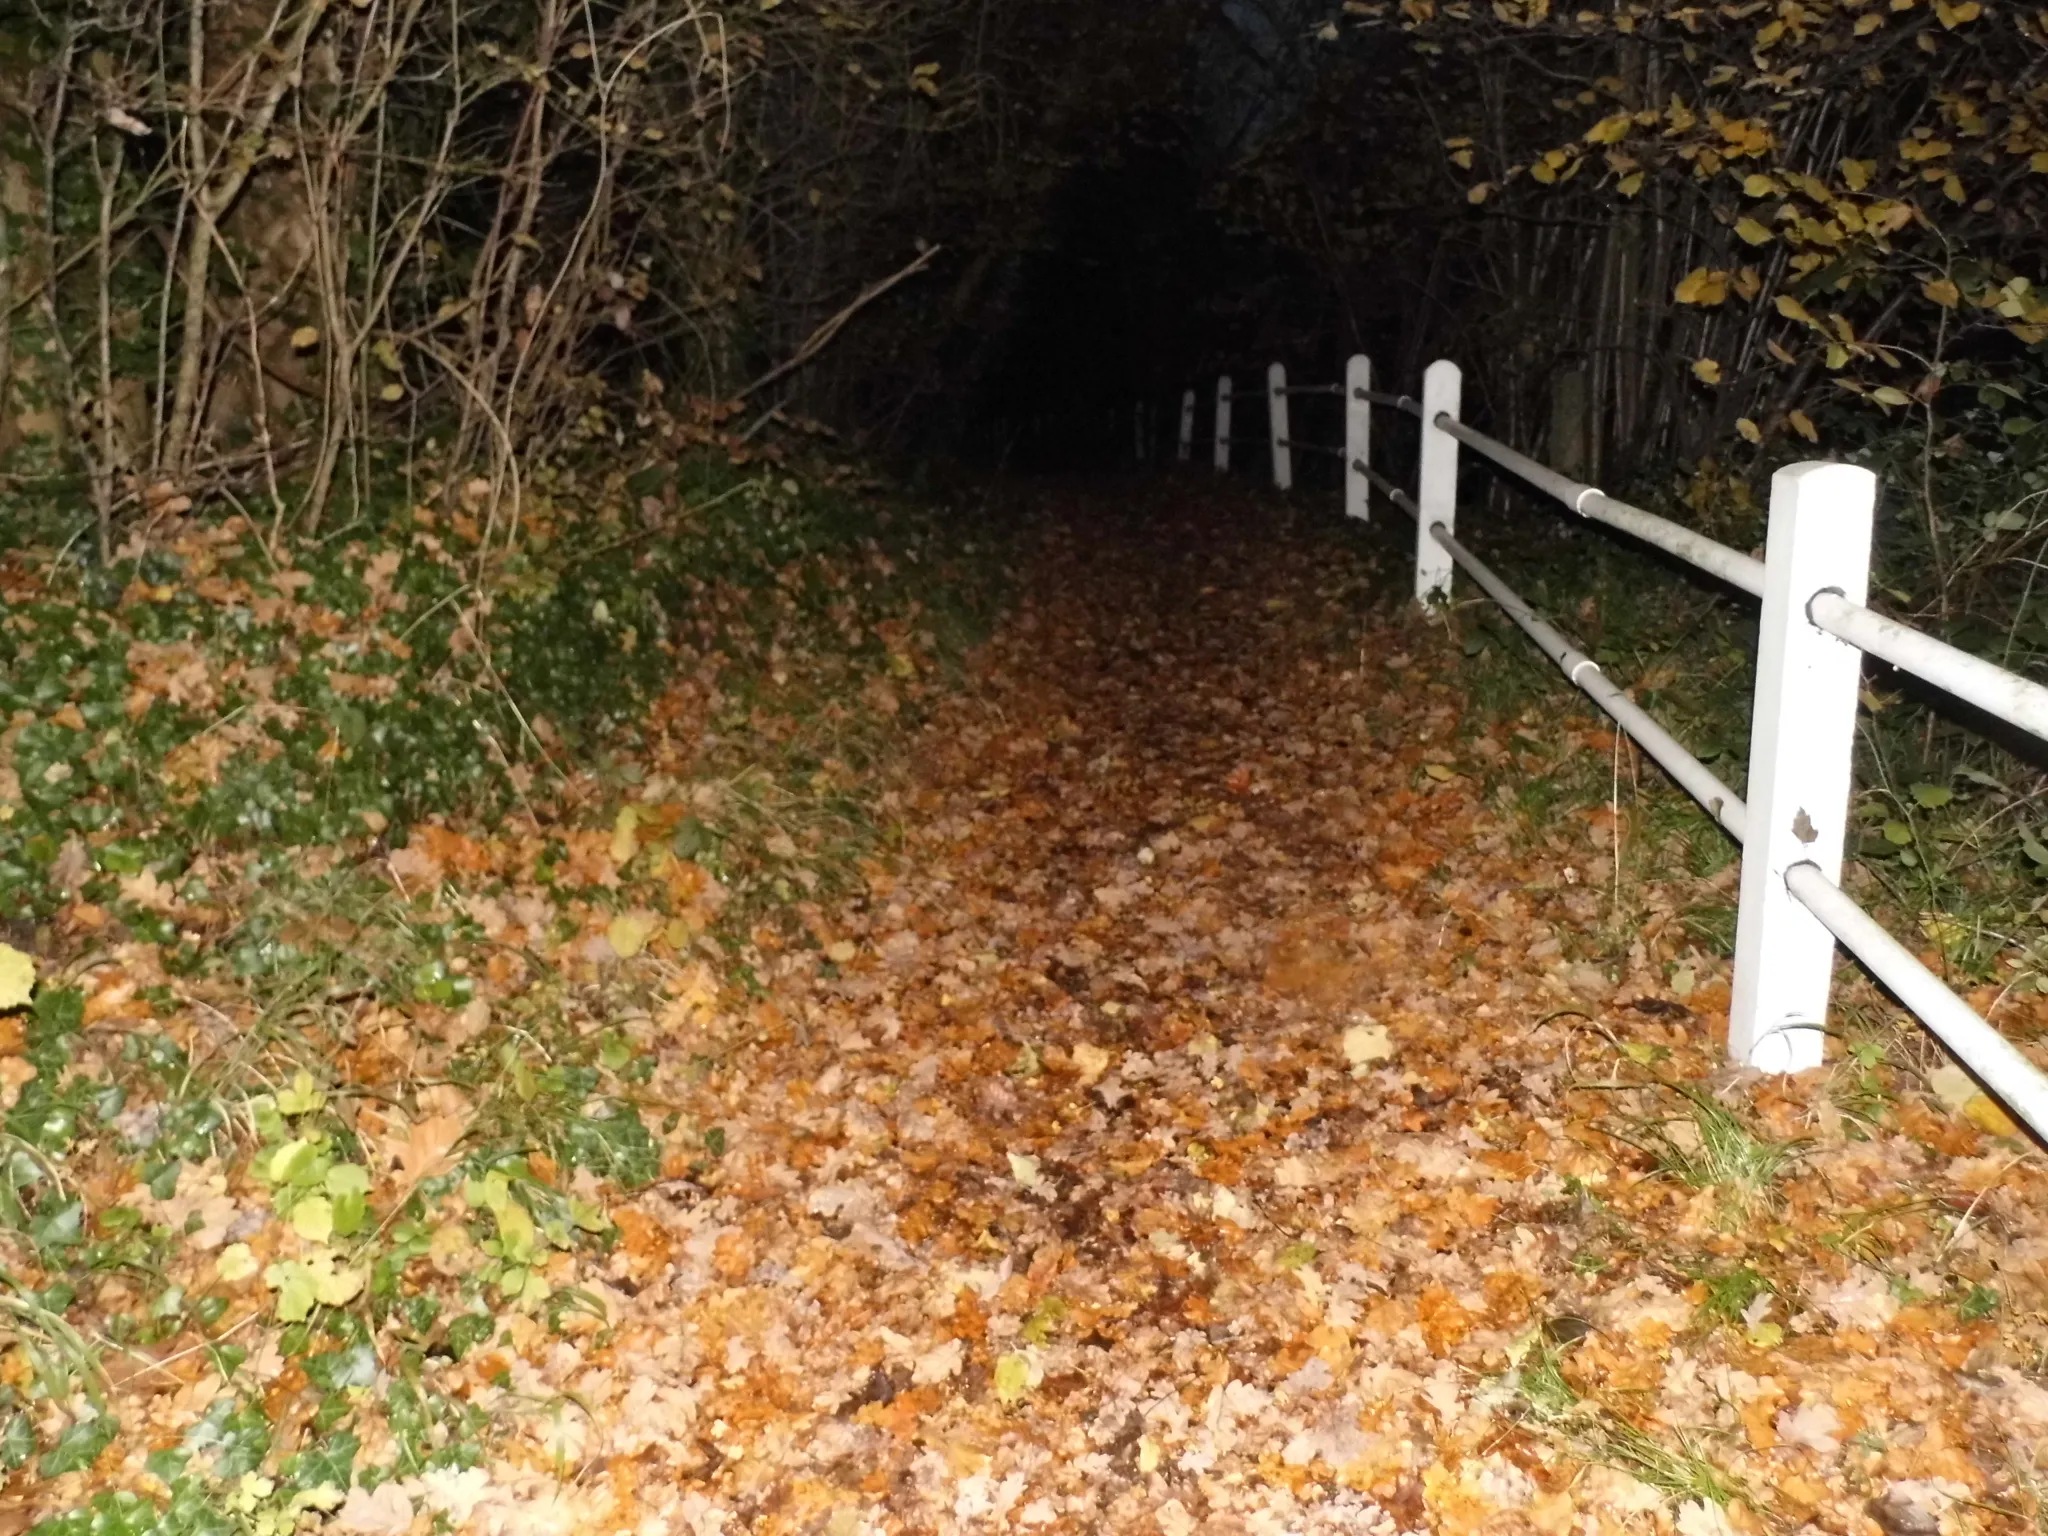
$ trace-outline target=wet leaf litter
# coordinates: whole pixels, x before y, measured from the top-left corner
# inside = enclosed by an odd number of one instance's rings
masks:
[[[360,1163],[292,1132],[324,1107],[312,1078],[279,1085],[263,1176],[289,1239],[238,1238],[235,1191],[195,1186],[132,1201],[203,1233],[221,1278],[305,1316],[350,1305],[369,1278],[319,1256],[372,1192],[451,1180],[409,1263],[447,1275],[488,1272],[499,1300],[473,1346],[414,1366],[438,1417],[412,1460],[403,1403],[358,1411],[363,1462],[395,1466],[292,1516],[376,1536],[447,1527],[495,1532],[1261,1532],[1966,1531],[2022,1528],[2047,1435],[2041,1160],[1959,1082],[1853,1057],[1796,1081],[1739,1080],[1720,1070],[1726,965],[1686,944],[1655,899],[1635,934],[1599,937],[1615,814],[1595,805],[1533,829],[1493,789],[1500,774],[1588,748],[1583,718],[1484,719],[1461,692],[1457,645],[1401,611],[1361,543],[1271,526],[1272,508],[1179,491],[1127,505],[1052,506],[1012,611],[923,735],[892,801],[899,841],[852,893],[816,903],[797,942],[767,934],[749,986],[663,947],[667,908],[589,914],[574,954],[645,974],[660,1000],[627,1030],[642,1102],[674,1117],[633,1178],[541,1154],[541,1214],[516,1174],[451,1175],[475,1102],[426,1089],[414,1117],[380,1123]],[[153,1440],[233,1453],[218,1377],[109,1389]],[[568,850],[613,883],[665,813],[630,803]],[[363,1400],[392,1379],[375,1335],[318,1358]],[[270,1347],[247,1365],[280,1403],[305,1391],[306,1369]],[[414,873],[459,884],[468,846],[450,836],[413,854]],[[145,1488],[150,1445],[72,1477]],[[717,896],[690,868],[662,865],[688,912]],[[434,1457],[472,1414],[477,1455]]]
[[[1733,1529],[1968,1529],[2016,1519],[2048,1409],[2038,1374],[2041,1174],[2026,1149],[1909,1101],[1892,1125],[1845,1121],[1828,1078],[1732,1088],[1714,1073],[1726,975],[1711,961],[1669,967],[1644,943],[1605,966],[1572,953],[1582,876],[1532,857],[1454,764],[1486,755],[1407,620],[1367,612],[1349,636],[1308,556],[1228,508],[1184,524],[1103,518],[1049,537],[1030,593],[924,746],[903,856],[840,929],[856,953],[783,984],[783,1032],[726,1110],[735,1146],[709,1199],[659,1214],[683,1256],[665,1288],[695,1319],[684,1335],[705,1494],[749,1528],[1226,1531]]]

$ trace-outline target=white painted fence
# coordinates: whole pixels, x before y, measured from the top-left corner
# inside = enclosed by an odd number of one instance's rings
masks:
[[[2048,1139],[2048,1077],[1839,889],[1852,786],[1853,746],[1862,653],[1868,652],[2038,736],[2048,737],[2048,688],[1864,607],[1877,477],[1861,467],[1816,461],[1787,466],[1773,477],[1765,558],[1761,561],[1573,480],[1459,421],[1461,371],[1449,360],[1430,364],[1418,399],[1373,390],[1370,361],[1354,355],[1341,385],[1290,385],[1280,363],[1268,369],[1268,446],[1273,484],[1289,490],[1295,450],[1341,454],[1346,515],[1365,520],[1373,487],[1416,521],[1414,595],[1425,604],[1449,596],[1454,569],[1462,568],[1578,687],[1673,777],[1743,848],[1729,1047],[1735,1061],[1769,1072],[1792,1072],[1820,1065],[1836,943],[1854,955],[2036,1134]],[[1459,447],[1465,446],[1586,518],[1619,529],[1761,600],[1747,804],[1455,538]],[[1406,411],[1422,423],[1418,478],[1413,495],[1371,467],[1371,409],[1376,406]],[[1346,441],[1341,449],[1292,438],[1288,400],[1304,393],[1342,396]],[[1216,386],[1213,464],[1230,468],[1232,389],[1227,375]],[[1195,392],[1182,395],[1180,459],[1192,454]]]

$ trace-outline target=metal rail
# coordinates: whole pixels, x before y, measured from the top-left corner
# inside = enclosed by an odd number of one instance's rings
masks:
[[[1367,389],[1355,389],[1351,398],[1402,410],[1420,418],[1420,403],[1408,395]]]
[[[1294,385],[1271,389],[1269,393],[1292,396],[1314,396],[1318,395],[1341,396],[1344,388],[1341,384],[1317,385]]]
[[[2036,1134],[2048,1140],[2048,1077],[1811,863],[1800,863],[1786,871],[1785,887],[1914,1014],[1921,1019],[1959,1061],[1998,1095]]]
[[[2048,688],[1856,603],[1833,591],[1817,593],[1807,605],[1807,616],[1816,627],[1937,686],[1969,704],[2040,737],[2048,738]]]
[[[1442,413],[1434,425],[1585,517],[1610,525],[1714,575],[1752,596],[1762,596],[1764,580],[1763,562],[1696,533],[1680,525],[1610,497],[1594,487],[1573,480]]]
[[[1289,438],[1276,439],[1278,446],[1303,451],[1331,455],[1340,458],[1344,457],[1346,451],[1343,447],[1299,441]]]
[[[1747,812],[1746,803],[1601,671],[1598,665],[1530,609],[1524,600],[1438,523],[1429,533],[1543,651],[1571,683],[1609,715],[1739,843],[1746,841]]]
[[[1979,709],[2043,738],[2048,738],[2048,688],[1831,591],[1815,594],[1805,610],[1816,627],[1937,686]],[[1754,596],[1762,597],[1764,562],[1579,483],[1445,414],[1434,423],[1487,458],[1581,514],[1620,529]]]
[[[1560,670],[1567,680],[1613,719],[1740,844],[1747,839],[1747,807],[1742,799],[1603,673],[1597,663],[1540,616],[1489,567],[1438,523],[1431,526],[1430,534]],[[1398,507],[1412,517],[1420,515],[1411,495],[1369,467],[1354,462],[1353,468],[1360,470]]]

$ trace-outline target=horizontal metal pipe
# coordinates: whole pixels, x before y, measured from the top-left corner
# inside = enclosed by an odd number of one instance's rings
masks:
[[[1740,843],[1746,838],[1746,804],[1646,712],[1601,673],[1598,665],[1540,617],[1475,555],[1437,524],[1430,533],[1577,687],[1633,738]],[[1364,474],[1411,518],[1417,515],[1414,499],[1368,465],[1354,459],[1351,466]]]
[[[1725,783],[1600,671],[1598,665],[1531,610],[1523,600],[1439,523],[1429,530],[1434,538],[1561,670],[1567,679],[1620,726],[1739,843],[1746,841],[1746,805]]]
[[[1573,480],[1449,416],[1439,415],[1436,425],[1502,467],[1586,517],[1617,528],[1729,583],[1752,596],[1762,596],[1764,576],[1763,562],[1660,517],[1605,495],[1598,489]]]
[[[1362,460],[1352,459],[1349,466],[1352,471],[1364,475],[1397,506],[1412,518],[1419,516],[1413,499],[1407,492]]]
[[[1302,451],[1334,455],[1341,458],[1345,452],[1344,447],[1304,442],[1285,438],[1278,439],[1278,446]]]
[[[1786,888],[1915,1015],[1919,1017],[1956,1058],[2017,1114],[2036,1134],[2048,1139],[2048,1077],[2017,1049],[1811,863],[1799,863],[1786,871]]]
[[[1402,410],[1419,417],[1420,405],[1414,398],[1407,395],[1366,389],[1357,389],[1352,392],[1352,398]]]
[[[1270,392],[1285,395],[1341,395],[1344,387],[1340,384],[1328,384],[1326,385],[1288,385]]]
[[[2038,736],[2048,737],[2048,688],[1852,601],[1835,591],[1816,593],[1807,606],[1808,617],[1818,628],[1941,688],[1960,699]]]

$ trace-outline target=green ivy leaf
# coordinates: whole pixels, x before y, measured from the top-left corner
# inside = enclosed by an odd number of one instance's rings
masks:
[[[265,1283],[277,1292],[276,1313],[279,1320],[286,1323],[301,1322],[309,1316],[318,1299],[312,1277],[305,1264],[294,1260],[269,1265],[264,1274]]]
[[[38,1471],[42,1477],[48,1478],[88,1468],[112,1441],[118,1429],[117,1421],[109,1414],[74,1421],[38,1462]]]
[[[324,1195],[308,1195],[295,1202],[290,1213],[290,1224],[300,1237],[309,1242],[321,1244],[328,1242],[335,1232],[335,1219],[333,1203]]]

